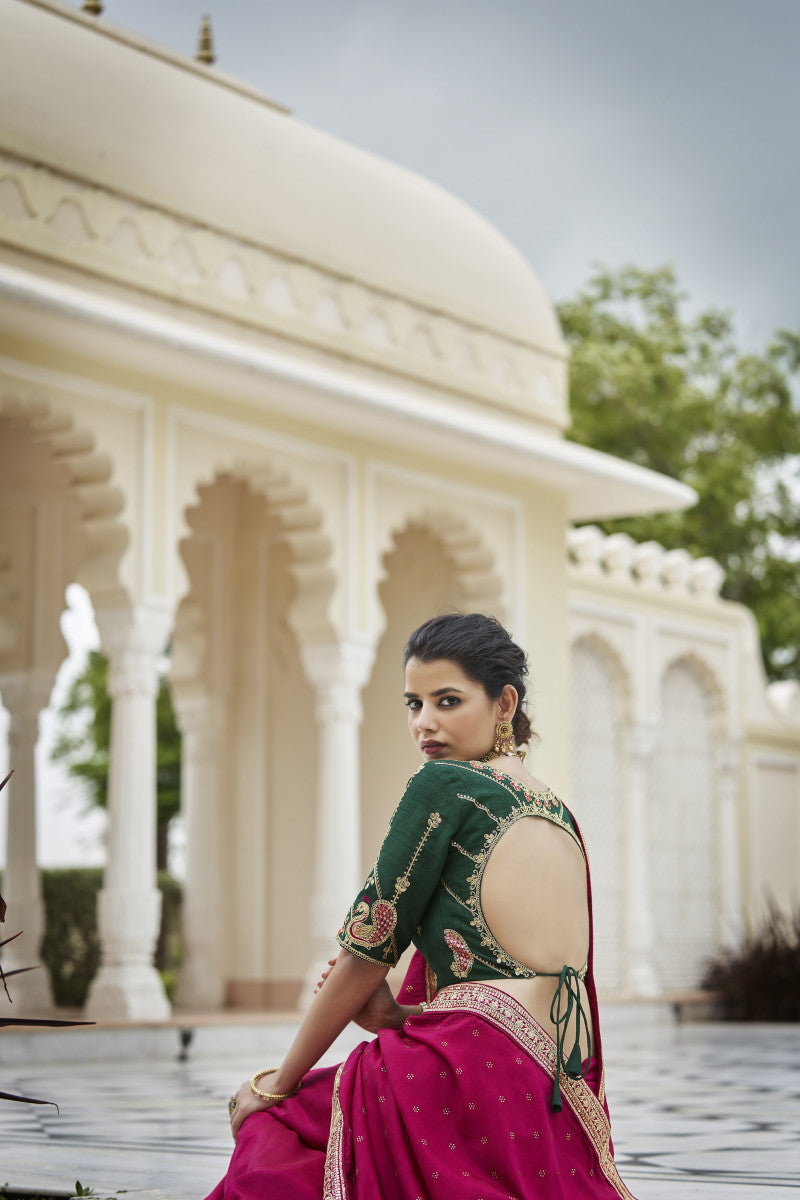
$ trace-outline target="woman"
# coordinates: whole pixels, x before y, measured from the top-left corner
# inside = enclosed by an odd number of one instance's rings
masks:
[[[523,706],[527,666],[524,654],[497,621],[479,614],[450,614],[431,619],[412,634],[405,649],[405,695],[410,733],[425,762],[407,785],[376,861],[338,934],[341,950],[326,973],[283,1063],[244,1083],[229,1105],[236,1146],[227,1176],[208,1200],[357,1200],[483,1200],[630,1197],[615,1168],[607,1114],[591,955],[591,898],[585,853],[577,826],[562,802],[523,766],[524,747],[533,734]],[[351,1019],[379,1036],[360,1045],[339,1068],[310,1070]],[[418,949],[396,1001],[385,976],[411,941]]]

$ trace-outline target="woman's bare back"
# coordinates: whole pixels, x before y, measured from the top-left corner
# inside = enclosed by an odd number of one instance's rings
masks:
[[[559,973],[564,965],[579,969],[586,964],[589,948],[589,919],[586,865],[580,847],[567,831],[540,817],[521,817],[499,838],[488,859],[482,877],[480,900],[485,920],[498,943],[520,963],[538,972]],[[549,1015],[557,980],[550,974],[533,978],[493,979],[491,983],[512,995],[528,1009],[541,1026],[555,1037],[555,1027]],[[502,769],[535,791],[546,791],[546,786],[522,769],[507,770],[504,763]],[[584,985],[580,984],[584,1006],[591,1025]],[[567,1031],[567,1045],[574,1039],[574,1024]]]

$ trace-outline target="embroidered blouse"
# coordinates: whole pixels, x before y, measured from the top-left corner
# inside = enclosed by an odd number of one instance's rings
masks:
[[[395,811],[377,859],[338,933],[338,943],[359,957],[393,967],[411,941],[423,953],[432,974],[431,992],[459,981],[488,980],[499,977],[534,977],[538,972],[515,959],[495,940],[483,915],[480,899],[482,875],[495,844],[511,825],[523,817],[537,816],[558,825],[581,846],[572,815],[551,790],[532,791],[515,779],[479,762],[436,760],[426,763],[412,776]]]

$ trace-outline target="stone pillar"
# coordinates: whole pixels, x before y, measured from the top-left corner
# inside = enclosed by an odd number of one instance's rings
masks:
[[[644,996],[658,995],[659,988],[654,959],[654,929],[649,881],[650,849],[648,831],[648,808],[652,759],[656,740],[654,726],[640,722],[631,731],[628,744],[628,896],[629,984],[635,995]]]
[[[53,672],[46,669],[5,674],[0,679],[0,694],[10,716],[9,739],[9,768],[16,772],[2,793],[7,800],[7,849],[3,885],[3,894],[9,910],[5,931],[7,935],[22,931],[22,935],[3,950],[3,967],[7,970],[39,964],[39,969],[13,978],[9,986],[15,1005],[24,1016],[51,1009],[53,1004],[49,973],[41,963],[40,951],[45,929],[45,915],[36,850],[36,794],[35,749],[38,738],[40,712],[47,707],[54,680]]]
[[[205,694],[184,694],[176,690],[172,696],[182,737],[181,776],[181,802],[186,828],[186,876],[183,889],[182,920],[183,954],[177,992],[177,1003],[192,1010],[217,1008],[222,1005],[224,989],[221,961],[220,880],[220,769],[224,724],[224,701]]]
[[[719,767],[719,786],[720,806],[719,810],[720,918],[720,928],[721,942],[724,949],[732,950],[740,948],[743,934],[743,910],[739,848],[738,795],[738,781],[740,762],[740,745],[738,739],[730,739],[722,749]]]
[[[164,1019],[171,1011],[153,960],[160,920],[161,897],[156,885],[156,727],[155,704],[158,686],[157,660],[164,647],[171,615],[162,605],[143,604],[124,609],[98,610],[96,615],[103,648],[109,658],[109,689],[113,703],[111,720],[107,852],[104,886],[98,898],[98,923],[101,945],[101,965],[87,996],[86,1013],[93,1019]]]
[[[313,958],[307,973],[300,1006],[308,1004],[319,972],[335,949],[335,935],[361,881],[360,762],[360,728],[363,714],[360,694],[369,677],[374,659],[374,646],[371,640],[353,638],[343,642],[300,647],[304,668],[316,691],[316,714],[319,732],[319,772],[314,869],[314,891],[311,902],[311,935]]]

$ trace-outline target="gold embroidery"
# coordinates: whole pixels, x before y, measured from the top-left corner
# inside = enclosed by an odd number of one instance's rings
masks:
[[[430,1003],[437,993],[438,989],[438,984],[435,972],[426,961],[425,980],[426,1002]]]
[[[356,907],[353,916],[353,920],[346,924],[346,931],[349,939],[361,946],[377,946],[386,940],[391,934],[397,922],[396,908],[392,903],[379,899],[370,906],[368,897],[364,896]],[[370,924],[368,917],[372,919]]]
[[[453,951],[453,960],[451,966],[452,973],[459,979],[466,979],[469,975],[474,960],[467,943],[461,935],[452,929],[444,929],[444,940],[449,949]]]
[[[511,797],[512,807],[505,817],[499,817],[476,798],[464,792],[457,792],[457,797],[481,811],[493,821],[495,830],[484,834],[482,850],[476,854],[469,851],[455,839],[451,839],[450,845],[461,854],[475,864],[475,869],[468,878],[469,896],[466,901],[454,893],[443,880],[439,880],[446,892],[461,905],[468,908],[472,915],[470,925],[476,930],[481,945],[489,951],[486,959],[472,951],[474,960],[488,967],[490,971],[505,977],[534,978],[538,973],[505,951],[493,936],[483,913],[480,900],[482,877],[491,852],[499,839],[517,821],[525,817],[538,817],[546,819],[563,829],[578,845],[585,858],[585,852],[568,810],[551,789],[535,790],[529,788],[513,777],[479,763],[448,762],[448,766],[484,779],[489,778],[499,785]],[[586,973],[585,965],[578,974],[581,979]]]
[[[480,857],[473,854],[467,850],[459,843],[455,839],[451,839],[450,844],[464,856],[477,864],[480,860]]]
[[[444,879],[440,879],[440,884],[451,897],[451,898],[468,911],[471,911],[468,903],[459,897],[448,885]]]
[[[389,900],[383,897],[376,864],[368,877],[366,886],[374,886],[378,899],[370,906],[368,896],[363,896],[339,931],[339,940],[349,950],[357,954],[356,946],[376,948],[388,940],[390,944],[383,949],[382,958],[396,965],[399,955],[394,935],[397,919],[396,903],[398,898],[410,885],[409,877],[432,831],[439,827],[443,821],[439,812],[433,812],[428,817],[425,830],[418,842],[410,861],[404,872],[396,878],[393,898]],[[373,959],[361,953],[359,957]]]
[[[340,1082],[346,1063],[342,1063],[335,1076],[331,1115],[331,1122],[324,1169],[323,1200],[346,1200],[346,1183],[343,1162],[343,1144],[344,1122],[340,1099]]]

